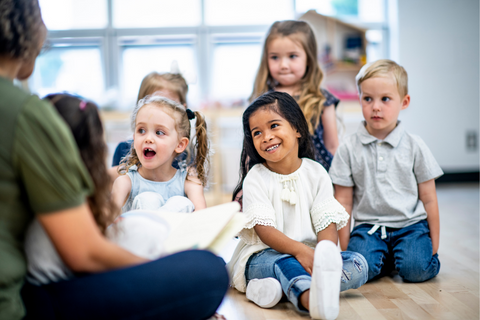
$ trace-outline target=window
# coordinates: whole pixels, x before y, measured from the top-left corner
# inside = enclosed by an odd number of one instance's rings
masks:
[[[200,25],[201,19],[200,0],[181,0],[169,1],[147,0],[115,0],[113,3],[113,25],[117,28],[142,28],[165,27],[194,26]]]
[[[294,7],[291,0],[248,0],[236,1],[214,0],[205,0],[205,24],[218,26],[222,25],[226,26],[231,25],[269,25],[278,20],[294,19]]]
[[[30,89],[41,96],[51,92],[66,91],[82,95],[97,102],[101,107],[131,110],[142,78],[151,71],[169,72],[175,63],[189,84],[188,105],[194,109],[219,102],[226,107],[244,103],[252,91],[254,78],[259,65],[264,36],[273,21],[297,18],[308,10],[314,9],[323,14],[339,17],[343,20],[370,30],[367,36],[371,45],[366,49],[370,57],[376,58],[387,57],[388,30],[385,20],[385,0],[244,0],[240,1],[208,0],[183,0],[169,1],[147,0],[40,0],[43,18],[49,30],[48,38],[52,45],[51,50],[40,57],[33,75],[29,81]]]
[[[235,38],[218,36],[214,38],[213,61],[214,60],[211,81],[211,100],[218,101],[227,106],[234,105],[245,105],[253,89],[253,85],[256,73],[259,67],[262,48],[262,35]]]
[[[315,10],[320,14],[342,18],[343,20],[360,23],[365,22],[381,22],[385,20],[384,11],[384,0],[324,0],[320,1],[316,0],[296,0],[296,13],[303,13],[309,10]]]
[[[84,0],[80,1],[76,0],[40,0],[39,3],[41,8],[43,20],[49,30],[89,29],[97,29],[107,27],[107,0]]]
[[[135,45],[137,41],[132,43],[125,40],[121,52],[121,84],[122,100],[121,109],[131,110],[136,101],[140,84],[144,76],[153,71],[160,72],[181,72],[189,85],[188,102],[194,101],[198,101],[200,98],[199,86],[196,80],[197,68],[196,57],[192,39],[187,39],[178,43],[165,41],[165,39],[153,39],[145,45]]]
[[[47,52],[38,57],[33,75],[29,80],[30,86],[36,89],[35,92],[41,97],[51,93],[66,92],[77,94],[101,104],[103,103],[103,96],[105,91],[103,65],[100,47],[95,45],[95,42],[91,43],[86,42],[74,45],[62,46],[60,43],[55,45]]]

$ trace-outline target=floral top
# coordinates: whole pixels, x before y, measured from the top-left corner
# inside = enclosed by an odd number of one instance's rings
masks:
[[[243,206],[246,223],[244,229],[239,233],[240,241],[228,266],[231,275],[232,285],[242,292],[246,290],[246,282],[244,274],[247,260],[253,254],[269,247],[260,240],[254,229],[255,224],[274,227],[293,240],[304,243],[313,248],[317,241],[317,233],[332,223],[336,223],[338,230],[346,225],[350,216],[333,196],[333,187],[329,176],[325,169],[318,163],[307,158],[303,158],[300,168],[288,175],[283,175],[272,172],[262,164],[257,164],[248,172],[243,185]]]

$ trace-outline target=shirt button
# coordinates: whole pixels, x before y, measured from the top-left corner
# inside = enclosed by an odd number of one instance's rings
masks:
[[[383,144],[380,142],[378,142],[377,145],[380,146]]]
[[[382,161],[383,161],[383,157],[379,157],[379,160]]]

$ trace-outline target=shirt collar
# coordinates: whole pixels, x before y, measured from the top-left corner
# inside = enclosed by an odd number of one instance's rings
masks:
[[[403,126],[400,121],[397,121],[397,125],[394,129],[383,141],[390,144],[394,148],[398,145],[402,137],[405,130]],[[365,127],[366,123],[365,121],[362,121],[357,131],[357,134],[362,144],[366,145],[374,142],[379,141],[379,139],[369,134]]]

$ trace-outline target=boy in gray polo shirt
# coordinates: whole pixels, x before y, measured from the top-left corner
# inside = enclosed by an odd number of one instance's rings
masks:
[[[407,133],[398,119],[399,112],[409,106],[410,100],[408,93],[407,74],[403,67],[390,60],[379,60],[363,67],[356,78],[364,120],[355,134],[347,138],[337,151],[334,158],[329,172],[335,187],[335,197],[355,220],[355,227],[351,233],[349,226],[338,231],[342,250],[359,252],[366,258],[369,267],[368,280],[390,274],[394,269],[407,282],[421,282],[432,278],[438,274],[440,267],[437,251],[439,246],[439,213],[434,179],[444,174],[425,143],[417,136]]]

